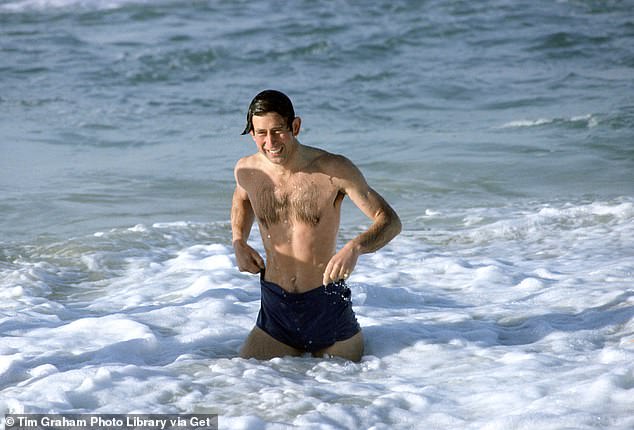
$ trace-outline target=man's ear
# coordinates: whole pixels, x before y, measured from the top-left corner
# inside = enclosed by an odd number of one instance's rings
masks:
[[[296,136],[299,134],[301,127],[301,118],[299,117],[295,117],[292,123],[292,131],[294,136]]]

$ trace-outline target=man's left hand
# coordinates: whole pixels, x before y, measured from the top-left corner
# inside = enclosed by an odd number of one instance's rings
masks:
[[[323,277],[323,285],[343,279],[347,279],[354,269],[360,253],[355,245],[349,242],[330,259],[325,269]]]

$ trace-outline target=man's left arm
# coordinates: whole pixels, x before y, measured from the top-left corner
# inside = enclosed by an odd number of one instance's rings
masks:
[[[396,213],[383,197],[370,187],[360,171],[352,162],[343,157],[338,157],[337,163],[338,176],[337,180],[340,184],[341,190],[347,194],[353,202],[372,222],[368,229],[345,244],[331,259],[325,268],[323,281],[324,285],[330,282],[347,278],[353,271],[358,258],[361,254],[374,252],[384,246],[400,233],[402,227],[400,219]]]

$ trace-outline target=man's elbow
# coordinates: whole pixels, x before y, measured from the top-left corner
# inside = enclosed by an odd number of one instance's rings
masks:
[[[399,216],[394,212],[393,212],[390,223],[390,228],[392,232],[392,238],[393,238],[400,234],[402,230],[402,223]]]
[[[386,234],[390,240],[399,235],[402,230],[402,224],[400,218],[394,210],[390,208],[382,213],[383,223]]]

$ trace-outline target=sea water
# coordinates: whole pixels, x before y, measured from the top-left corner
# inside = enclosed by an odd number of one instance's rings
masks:
[[[630,1],[345,1],[1,0],[0,9],[0,413],[218,413],[220,428],[245,429],[634,429],[634,4]],[[251,138],[240,135],[251,97],[268,87],[288,92],[303,120],[300,141],[350,157],[403,218],[403,233],[379,252],[361,257],[349,281],[356,315],[365,332],[366,351],[361,363],[303,357],[255,361],[235,357],[260,308],[258,278],[236,270],[229,218],[235,160],[256,150]],[[339,245],[367,228],[368,220],[349,202],[344,205]],[[264,252],[255,227],[250,242]]]

